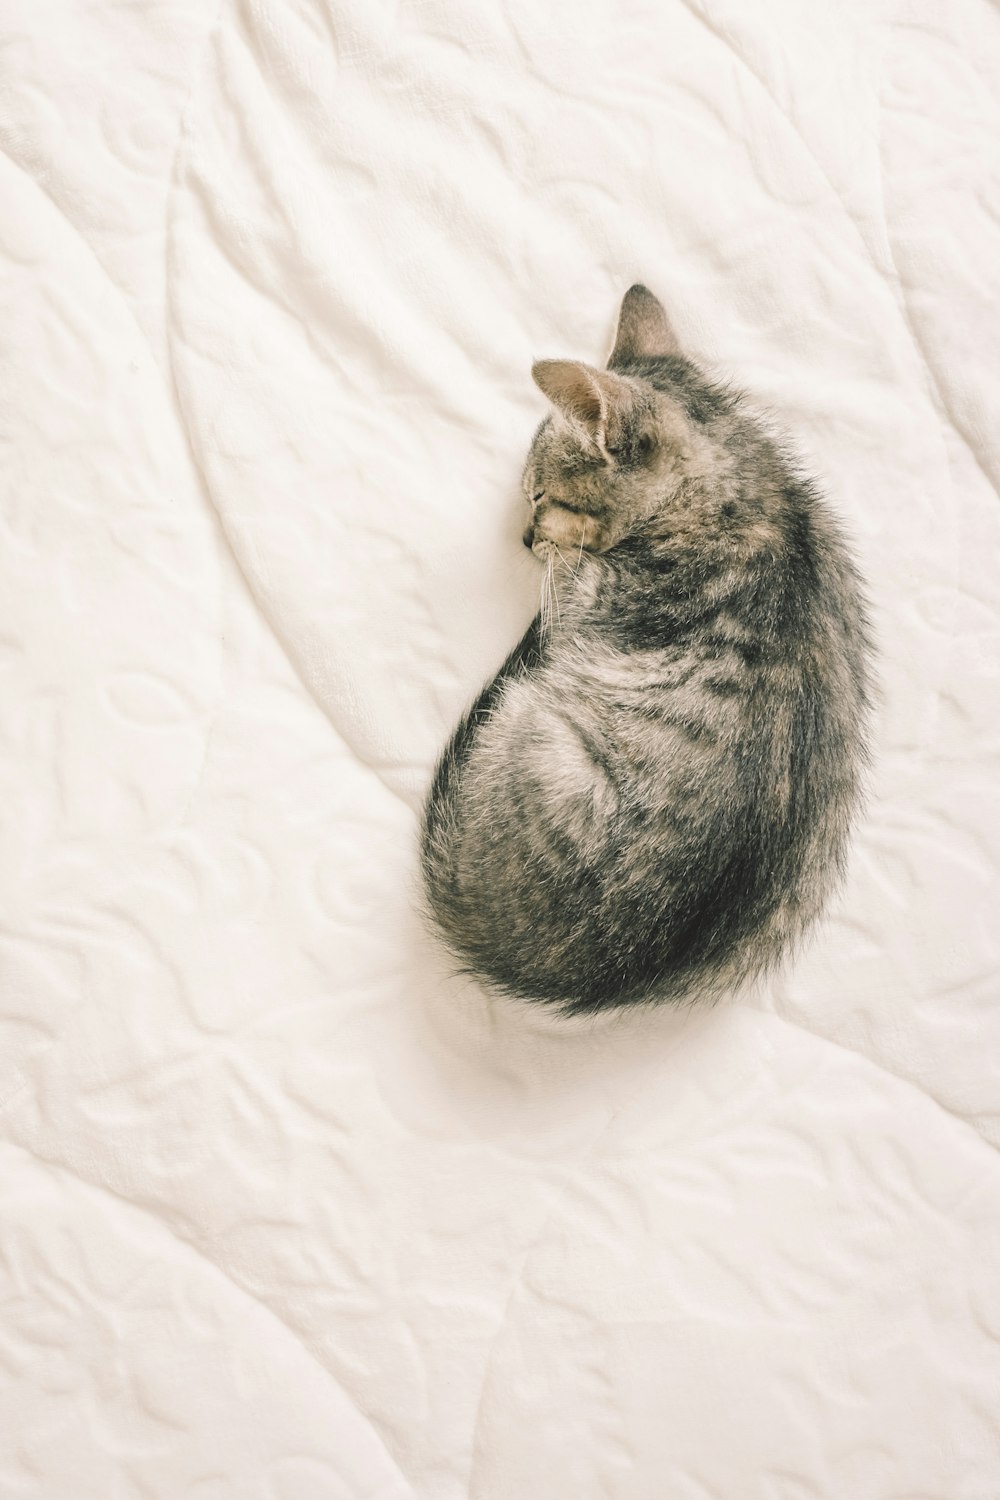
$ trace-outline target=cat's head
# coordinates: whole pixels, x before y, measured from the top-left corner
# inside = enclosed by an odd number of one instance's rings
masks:
[[[534,363],[531,375],[554,408],[535,434],[523,473],[523,491],[531,515],[523,540],[537,555],[545,557],[554,546],[562,552],[605,552],[627,537],[652,529],[698,444],[693,422],[662,377],[655,386],[648,377],[655,367],[650,361],[682,361],[679,346],[663,307],[646,287],[636,284],[624,295],[614,348],[605,371],[572,360],[544,360]]]

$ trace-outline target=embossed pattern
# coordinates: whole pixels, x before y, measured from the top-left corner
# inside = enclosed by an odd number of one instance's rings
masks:
[[[0,1495],[45,1500],[845,1500],[996,1500],[1000,1493],[1000,816],[998,785],[1000,348],[1000,25],[987,2],[635,0],[224,0],[211,6],[163,0],[6,0],[0,90],[0,781]],[[414,913],[416,807],[448,728],[531,616],[539,577],[518,539],[517,470],[542,403],[527,377],[532,356],[598,357],[622,289],[637,278],[657,288],[693,354],[735,375],[789,427],[859,541],[882,646],[883,698],[871,806],[842,899],[800,962],[765,990],[716,1009],[570,1025],[497,1004],[453,976]]]

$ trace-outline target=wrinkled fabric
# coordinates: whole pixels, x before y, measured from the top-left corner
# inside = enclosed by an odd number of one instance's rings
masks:
[[[1000,1472],[1000,1164],[1000,808],[997,801],[1000,346],[1000,24],[986,0],[765,1],[460,0],[233,0],[183,7],[170,0],[7,0],[0,96],[0,781],[0,1493],[48,1500],[341,1500],[779,1500],[990,1500]],[[533,357],[606,358],[621,294],[636,279],[657,292],[690,355],[749,390],[787,433],[855,539],[879,635],[881,691],[869,802],[843,892],[804,953],[767,987],[720,1005],[572,1024],[496,1001],[456,974],[420,919],[415,831],[434,759],[459,714],[538,607],[539,567],[520,544],[519,466],[545,404],[528,377]]]

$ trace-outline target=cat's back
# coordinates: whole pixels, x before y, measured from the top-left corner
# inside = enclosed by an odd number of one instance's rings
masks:
[[[591,589],[587,607],[542,636],[537,626],[460,730],[439,779],[439,813],[448,804],[450,861],[430,861],[439,919],[472,969],[514,993],[584,1008],[656,996],[714,992],[722,983],[763,968],[817,911],[839,868],[857,788],[865,691],[862,615],[853,567],[825,508],[808,486],[792,487],[769,549],[721,567],[609,569]]]

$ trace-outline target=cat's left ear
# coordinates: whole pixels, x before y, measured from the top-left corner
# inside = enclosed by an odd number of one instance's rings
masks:
[[[533,363],[532,376],[537,386],[562,413],[576,423],[601,451],[606,451],[609,430],[615,430],[635,398],[635,392],[629,382],[609,372],[598,371],[581,362],[564,360],[544,360]]]
[[[641,358],[681,354],[680,346],[665,310],[653,293],[646,286],[636,283],[626,292],[621,306],[615,343],[608,364],[611,369]]]

